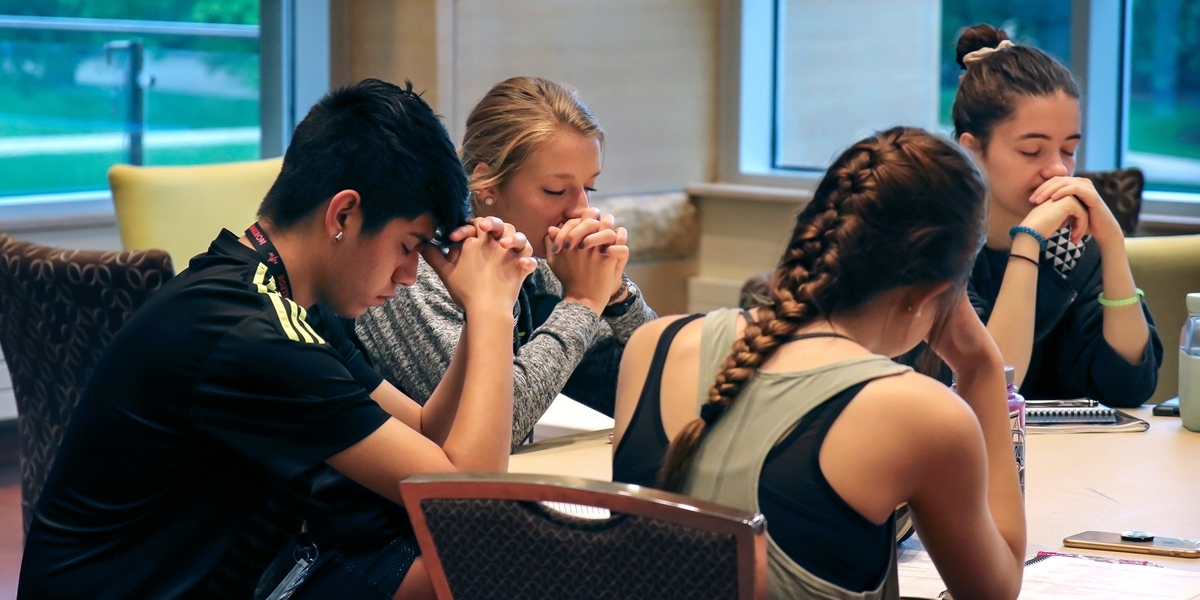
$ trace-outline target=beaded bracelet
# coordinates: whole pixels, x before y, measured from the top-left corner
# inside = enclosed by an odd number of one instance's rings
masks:
[[[1014,258],[1020,259],[1028,262],[1037,268],[1039,268],[1039,262],[1032,258],[1022,255],[1009,252],[1009,258],[1010,260]]]
[[[1047,248],[1047,240],[1037,231],[1030,227],[1022,225],[1018,225],[1011,228],[1009,231],[1010,238],[1014,238],[1019,233],[1024,233],[1029,235],[1035,239],[1038,243],[1041,251],[1045,252]]]
[[[1144,292],[1139,288],[1135,288],[1136,292],[1135,296],[1128,298],[1117,300],[1112,300],[1105,298],[1103,292],[1099,293],[1098,300],[1099,304],[1106,307],[1117,307],[1130,305],[1139,302],[1142,297],[1144,297]]]

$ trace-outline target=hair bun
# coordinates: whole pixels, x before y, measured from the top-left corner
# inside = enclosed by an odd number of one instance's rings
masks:
[[[970,53],[985,48],[995,48],[1002,41],[1010,39],[1006,32],[986,24],[980,24],[965,28],[958,38],[956,48],[956,62],[964,71],[967,67],[963,61],[965,56]]]

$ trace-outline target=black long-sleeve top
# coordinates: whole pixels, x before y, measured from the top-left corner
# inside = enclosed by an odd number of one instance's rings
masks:
[[[1140,303],[1149,328],[1149,338],[1140,361],[1133,365],[1117,353],[1103,337],[1103,308],[1098,301],[1102,286],[1100,251],[1094,240],[1088,239],[1074,266],[1064,276],[1045,255],[1039,263],[1033,348],[1029,367],[1020,389],[1021,395],[1031,399],[1061,399],[1089,397],[1111,407],[1136,407],[1146,401],[1155,391],[1163,347],[1150,312],[1144,301]],[[985,324],[991,315],[1009,260],[1006,252],[984,248],[977,258],[968,286],[968,297]]]

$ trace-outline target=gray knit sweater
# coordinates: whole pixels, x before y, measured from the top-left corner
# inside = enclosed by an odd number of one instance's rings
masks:
[[[523,343],[514,359],[514,402],[513,447],[525,439],[559,392],[611,416],[621,352],[634,330],[657,316],[640,296],[624,316],[599,318],[591,309],[574,302],[559,302],[542,325]],[[396,297],[384,305],[370,309],[356,321],[356,330],[379,373],[419,403],[426,402],[450,365],[465,320],[463,311],[459,309],[432,268],[420,260],[415,284],[398,290]],[[525,287],[561,299],[563,287],[544,260],[538,260],[538,266]]]

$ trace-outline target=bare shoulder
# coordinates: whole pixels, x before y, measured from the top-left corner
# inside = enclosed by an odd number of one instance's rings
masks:
[[[910,371],[895,376],[880,378],[867,385],[855,399],[862,409],[878,419],[877,423],[887,423],[889,427],[903,430],[909,439],[918,440],[931,450],[939,447],[943,450],[981,438],[979,423],[973,411],[961,398],[940,382],[924,375]]]
[[[626,345],[625,353],[652,352],[663,333],[669,325],[690,315],[679,314],[661,317],[646,323],[637,329],[630,338]],[[700,318],[686,326],[676,338],[677,343],[684,343],[692,336],[686,335],[686,331],[704,320]]]

